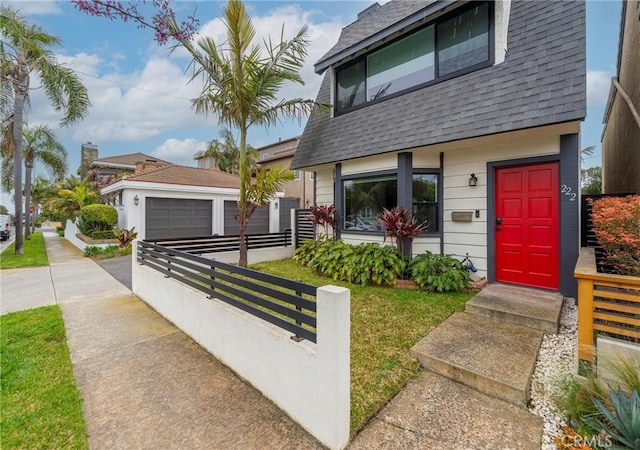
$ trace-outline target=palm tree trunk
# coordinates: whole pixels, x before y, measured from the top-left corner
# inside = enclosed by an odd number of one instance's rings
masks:
[[[239,267],[247,267],[248,263],[247,251],[248,252],[245,238],[246,234],[247,221],[247,193],[249,178],[246,156],[246,138],[247,132],[246,127],[240,127],[240,166],[239,168],[240,176],[239,211],[240,226],[239,235]]]
[[[14,157],[14,199],[16,226],[15,231],[16,235],[15,240],[15,254],[20,255],[24,253],[23,243],[22,222],[23,213],[22,208],[22,174],[23,142],[22,138],[23,128],[23,119],[25,95],[28,90],[28,84],[29,78],[28,73],[23,73],[27,68],[23,66],[18,68],[18,72],[14,84],[14,116],[13,137],[15,146]]]
[[[25,221],[24,236],[26,240],[30,240],[30,236],[31,232],[30,230],[31,214],[30,206],[31,198],[31,178],[33,166],[33,162],[27,161],[25,159],[25,212]]]

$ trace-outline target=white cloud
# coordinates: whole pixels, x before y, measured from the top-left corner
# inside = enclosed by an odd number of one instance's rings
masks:
[[[178,164],[188,166],[193,166],[195,165],[193,157],[196,152],[206,150],[207,143],[190,138],[179,140],[172,138],[170,138],[162,144],[154,149],[151,154],[161,159]]]
[[[598,106],[604,106],[606,103],[608,98],[611,82],[612,74],[606,71],[588,70],[587,73],[587,104],[589,107]]]
[[[58,14],[62,12],[59,2],[52,0],[42,0],[32,1],[20,0],[18,1],[4,0],[3,3],[16,9],[20,10],[23,15],[39,15]]]

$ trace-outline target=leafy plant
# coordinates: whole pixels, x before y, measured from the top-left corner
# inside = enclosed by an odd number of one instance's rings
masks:
[[[390,238],[392,242],[396,245],[398,249],[402,254],[407,256],[408,251],[405,247],[405,239],[413,240],[421,233],[427,230],[428,225],[426,221],[422,223],[418,223],[408,210],[402,207],[395,207],[390,210],[384,208],[378,217],[378,222],[385,228],[385,235],[384,239]]]
[[[100,204],[93,204],[81,208],[80,215],[78,222],[78,227],[83,234],[90,236],[96,231],[111,231],[118,221],[118,212],[113,206]]]
[[[640,196],[634,195],[623,197],[605,197],[593,202],[593,208],[592,217],[594,228],[598,241],[605,251],[606,262],[622,275],[640,276]]]
[[[420,287],[425,287],[431,291],[444,292],[460,291],[468,286],[470,281],[468,272],[458,260],[448,255],[435,255],[430,252],[415,257],[410,264],[410,269],[412,277]]]
[[[321,240],[305,240],[299,248],[295,250],[294,259],[304,266],[309,266],[310,261],[315,257],[317,251],[320,244],[325,241]]]
[[[114,230],[108,230],[104,231],[95,231],[91,234],[91,238],[94,240],[104,240],[113,239],[116,237],[113,231]]]
[[[84,249],[83,253],[85,257],[91,257],[96,256],[102,253],[102,248],[98,246],[86,246]]]
[[[311,214],[306,216],[311,222],[324,228],[324,233],[320,233],[320,237],[324,236],[328,238],[329,236],[329,226],[331,229],[331,238],[335,240],[337,225],[336,210],[334,204],[330,205],[315,205],[311,207]]]
[[[130,246],[133,241],[137,238],[139,232],[135,232],[135,227],[132,227],[131,230],[125,229],[121,230],[117,228],[114,229],[114,233],[119,241],[120,243],[120,248],[124,248]]]
[[[320,242],[312,241],[306,244],[298,259],[306,261],[308,266],[336,280],[340,280],[359,284],[363,286],[372,284],[377,285],[392,285],[404,269],[404,260],[395,248],[391,246],[383,246],[373,243],[364,243],[357,245],[346,244],[342,241],[325,240]]]
[[[595,422],[616,442],[628,448],[636,450],[640,449],[640,396],[635,389],[629,396],[621,389],[615,390],[609,386],[609,393],[612,406],[611,410],[596,398],[592,398],[592,401],[605,420],[595,418]]]

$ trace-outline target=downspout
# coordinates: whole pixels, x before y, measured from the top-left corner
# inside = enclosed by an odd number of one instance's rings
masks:
[[[440,240],[440,254],[444,255],[444,217],[443,190],[443,179],[444,157],[444,152],[440,152],[439,157],[439,188],[437,193],[438,197],[437,199],[438,203],[439,218]]]
[[[633,104],[632,100],[623,88],[619,83],[617,78],[613,76],[612,80],[613,84],[627,104],[634,119],[640,129],[640,115],[637,111]]]

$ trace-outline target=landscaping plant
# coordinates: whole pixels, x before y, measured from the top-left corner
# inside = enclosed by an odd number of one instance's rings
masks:
[[[593,202],[593,208],[592,217],[594,229],[599,243],[605,251],[606,263],[613,267],[621,275],[640,276],[640,195],[634,195],[623,197],[605,197]]]
[[[461,262],[449,255],[436,255],[427,251],[426,253],[415,257],[410,264],[410,270],[412,278],[421,288],[426,288],[431,291],[442,292],[447,292],[460,291],[468,287],[470,282],[468,271],[462,266]]]
[[[118,220],[118,212],[113,206],[100,204],[92,204],[81,208],[80,215],[78,221],[78,227],[83,234],[90,236],[97,231],[110,231],[110,238],[114,238],[112,229],[116,224]]]
[[[610,438],[621,446],[620,448],[627,448],[635,450],[640,450],[640,397],[638,390],[634,390],[629,396],[621,389],[615,390],[609,386],[609,391],[612,407],[611,409],[596,398],[592,399],[594,404],[604,419],[594,419],[595,424],[599,425],[601,429],[605,431]]]
[[[125,229],[121,230],[117,228],[114,229],[114,233],[119,241],[120,243],[120,248],[125,248],[131,245],[131,243],[138,237],[138,232],[135,232],[135,227],[132,227],[131,230]]]
[[[305,217],[311,221],[311,222],[322,227],[324,231],[319,234],[319,238],[325,237],[329,238],[329,228],[331,228],[331,239],[335,240],[337,225],[336,210],[334,204],[331,205],[315,205],[311,207],[311,213]]]
[[[411,257],[407,254],[410,249],[406,248],[406,240],[412,240],[427,230],[428,225],[427,222],[418,223],[416,219],[412,217],[411,212],[404,208],[397,206],[388,211],[385,207],[378,217],[378,222],[384,227],[385,233],[384,239],[390,238],[392,242],[396,245],[401,254],[408,258]]]

